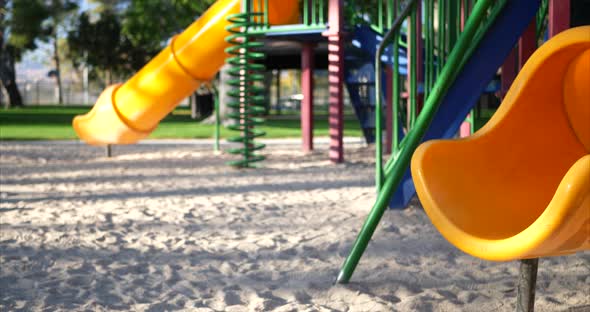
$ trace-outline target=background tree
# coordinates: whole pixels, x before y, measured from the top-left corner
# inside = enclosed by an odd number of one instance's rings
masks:
[[[51,41],[53,46],[53,53],[52,57],[56,68],[56,76],[55,76],[58,89],[58,100],[59,104],[63,104],[63,98],[60,66],[61,60],[59,45],[60,36],[63,31],[60,27],[64,27],[64,23],[75,13],[78,7],[77,2],[72,0],[45,0],[44,3],[48,16],[48,17],[43,23],[49,35],[39,39]]]
[[[22,99],[16,84],[16,74],[15,63],[19,61],[26,50],[33,50],[37,48],[36,39],[48,35],[47,29],[42,26],[42,22],[48,18],[48,11],[42,2],[38,0],[18,0],[8,1],[0,0],[0,78],[5,89],[9,97],[10,106],[22,106]]]
[[[209,7],[215,1],[211,0],[203,0],[199,1],[189,0],[154,0],[150,1],[138,0],[130,0],[123,18],[123,32],[133,46],[142,46],[146,53],[151,57],[161,50],[161,49],[173,35],[183,30],[189,25]]]
[[[90,67],[96,73],[100,72],[104,73],[103,78],[104,82],[108,85],[112,84],[114,73],[124,68],[127,61],[124,57],[125,53],[125,48],[122,42],[121,29],[121,25],[117,17],[113,11],[109,10],[104,10],[96,21],[91,22],[89,14],[85,12],[80,15],[73,28],[68,34],[67,40],[69,48],[69,57],[72,61],[75,67],[82,65]]]

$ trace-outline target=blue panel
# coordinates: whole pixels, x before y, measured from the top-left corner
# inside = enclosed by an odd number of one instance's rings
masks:
[[[376,102],[374,85],[375,69],[374,60],[375,54],[382,39],[380,35],[367,26],[357,26],[351,37],[352,45],[360,51],[347,50],[345,58],[345,80],[347,89],[356,115],[360,123],[367,143],[374,143],[375,137],[375,125],[374,110]],[[403,75],[407,74],[407,64],[406,51],[400,48],[399,69],[399,73]],[[383,58],[383,62],[391,64],[391,56]],[[382,96],[385,97],[386,88],[384,85],[382,90]],[[391,46],[384,54],[391,55]],[[404,131],[400,130],[400,141]]]
[[[507,1],[503,10],[484,37],[472,56],[465,65],[454,83],[447,92],[443,99],[439,109],[425,135],[424,141],[433,139],[448,138],[454,137],[469,112],[477,102],[480,96],[498,69],[502,64],[536,13],[540,4],[540,0]],[[400,187],[395,193],[390,203],[391,208],[402,208],[406,206],[414,195],[415,191],[408,169]]]

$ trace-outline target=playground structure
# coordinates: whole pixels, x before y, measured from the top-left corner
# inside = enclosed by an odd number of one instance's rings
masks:
[[[168,46],[126,83],[108,87],[101,95],[92,111],[85,115],[74,118],[73,125],[80,138],[93,145],[120,144],[132,144],[146,137],[156,128],[158,123],[184,99],[194,92],[201,84],[211,81],[226,59],[225,49],[232,47],[232,43],[224,40],[229,33],[226,28],[234,26],[229,18],[240,14],[240,0],[222,0],[217,2],[200,18],[179,35],[173,38]],[[274,0],[267,9],[266,21],[271,24],[291,23],[297,16],[297,1],[282,1],[280,4]],[[207,42],[207,49],[202,48],[203,42]]]
[[[414,174],[421,176],[412,180],[409,168],[411,158],[419,144],[426,140],[454,137],[458,131],[467,136],[473,129],[473,108],[483,91],[507,91],[515,75],[515,43],[520,42],[518,56],[521,67],[545,33],[544,20],[548,19],[547,33],[553,36],[569,27],[569,1],[468,1],[379,1],[368,11],[361,11],[357,16],[368,21],[352,33],[366,32],[356,43],[348,41],[343,1],[304,1],[298,17],[296,2],[264,1],[243,2],[241,15],[239,1],[218,1],[200,20],[171,42],[170,46],[125,85],[107,88],[92,113],[73,122],[81,138],[92,144],[128,144],[146,137],[174,106],[203,82],[210,80],[223,62],[220,51],[229,48],[237,57],[233,59],[236,93],[232,94],[241,137],[237,138],[245,147],[236,151],[245,157],[236,165],[245,167],[261,159],[252,153],[263,146],[252,141],[262,134],[255,131],[258,95],[252,88],[258,80],[259,45],[248,43],[258,36],[279,40],[289,39],[302,42],[302,100],[301,117],[304,150],[313,150],[313,82],[314,48],[318,41],[327,40],[330,102],[329,117],[331,129],[330,158],[333,162],[343,162],[343,86],[347,87],[368,141],[374,140],[376,145],[376,181],[378,198],[338,278],[340,282],[348,282],[386,207],[405,207],[415,193],[414,181],[429,216],[447,239],[470,254],[492,260],[516,260],[548,256],[588,249],[588,205],[590,196],[587,134],[584,128],[588,95],[576,88],[589,82],[582,69],[590,55],[584,51],[590,36],[590,28],[580,28],[570,41],[581,42],[568,57],[560,59],[553,71],[562,73],[552,83],[529,73],[541,65],[539,59],[549,58],[552,51],[568,45],[562,40],[547,44],[546,51],[533,58],[516,81],[517,86],[532,84],[536,90],[571,81],[574,100],[554,103],[540,96],[535,99],[548,109],[537,121],[552,124],[549,138],[534,139],[534,128],[530,123],[531,101],[521,104],[519,91],[509,91],[501,110],[484,129],[473,138],[457,143],[427,143],[414,157]],[[571,138],[543,158],[531,163],[544,167],[565,150],[574,151],[559,166],[552,166],[552,179],[544,184],[519,184],[509,191],[503,181],[513,177],[515,164],[509,161],[513,148],[486,148],[478,143],[486,132],[494,133],[506,128],[504,135],[494,134],[498,142],[515,133],[522,134],[522,142],[561,142],[564,136]],[[513,202],[509,207],[522,212],[511,222],[501,224],[506,217],[492,207],[493,202],[482,203],[484,194],[492,189]],[[536,261],[525,260],[522,266],[530,274],[519,289],[519,306],[532,310]],[[467,196],[467,189],[488,176],[490,159],[512,165],[505,171],[497,171],[485,192],[472,192]],[[494,251],[481,241],[497,239],[484,234],[497,233],[500,226],[510,227],[507,236],[520,236],[508,242],[491,246],[502,251]],[[206,34],[215,44],[215,65],[198,49],[197,38]],[[452,221],[477,206],[478,223]],[[474,155],[479,155],[479,169],[459,178],[457,174],[467,164],[473,163]],[[455,156],[462,147],[465,151],[444,167],[434,155]],[[497,90],[489,85],[500,66],[502,70],[502,86]],[[524,166],[518,177],[532,179],[538,171]],[[539,203],[518,196],[522,195],[539,192]],[[452,218],[446,218],[449,207],[460,203]],[[219,40],[228,36],[227,28],[236,30],[227,43]],[[374,74],[374,80],[366,81],[367,75],[357,75],[364,70]],[[436,196],[448,191],[439,185],[450,187],[451,196]],[[573,133],[564,130],[569,123],[575,124]],[[171,73],[164,80],[153,72]],[[385,165],[382,160],[385,153],[392,153]],[[363,99],[363,93],[374,95],[371,100]],[[568,115],[555,111],[565,106]],[[208,60],[207,67],[194,60]],[[276,15],[277,10],[294,14]],[[367,62],[367,55],[372,55],[374,62]],[[557,199],[546,205],[554,193]],[[575,59],[572,69],[566,63]],[[513,121],[513,127],[501,127]],[[535,145],[541,155],[542,145]],[[529,204],[535,209],[522,209]],[[541,211],[559,211],[546,214]]]
[[[474,135],[463,140],[431,141],[422,144],[413,155],[412,170],[421,201],[434,224],[449,241],[467,253],[489,260],[503,261],[573,253],[590,248],[588,226],[590,207],[590,130],[587,123],[590,118],[590,70],[590,25],[565,31],[549,41],[533,54],[517,77],[505,98],[501,107],[487,124]],[[469,163],[470,171],[458,170]],[[518,129],[526,123],[526,129]]]
[[[420,199],[434,224],[449,241],[470,254],[489,260],[521,260],[521,279],[518,291],[517,311],[532,311],[534,306],[534,287],[539,257],[567,254],[590,249],[590,205],[589,169],[587,124],[590,98],[587,87],[590,81],[590,26],[576,28],[551,40],[536,53],[509,91],[501,109],[485,127],[472,138],[456,141],[427,143],[413,154],[420,141],[453,137],[476,96],[482,92],[486,81],[505,60],[512,58],[502,69],[507,81],[512,78],[510,67],[514,68],[512,49],[520,39],[520,67],[524,64],[542,35],[542,27],[536,27],[535,22],[542,22],[545,12],[550,11],[549,32],[551,36],[569,27],[569,3],[550,1],[489,2],[479,1],[475,5],[459,38],[426,99],[424,107],[406,137],[385,166],[381,165],[380,131],[377,132],[377,180],[378,197],[338,277],[339,282],[348,282],[391,197],[402,195],[403,206],[415,189],[408,171],[410,159],[414,154],[413,168],[414,180],[419,186]],[[416,11],[420,12],[418,1],[410,1],[398,21],[405,19]],[[379,50],[383,52],[388,39],[399,35],[399,22],[392,26]],[[380,53],[375,56],[377,69],[382,62]],[[489,12],[487,22],[482,22],[482,16]],[[556,16],[556,10],[563,14],[560,21]],[[546,174],[547,178],[539,179],[539,174]]]

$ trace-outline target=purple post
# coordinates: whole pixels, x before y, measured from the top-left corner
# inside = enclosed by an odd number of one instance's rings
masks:
[[[565,30],[570,28],[570,0],[549,0],[549,37],[552,37]]]
[[[504,98],[516,76],[516,67],[517,69],[516,58],[517,50],[515,47],[510,53],[504,62],[501,68],[501,81],[500,98]]]
[[[301,105],[301,120],[302,142],[302,150],[307,153],[313,151],[313,131],[314,127],[313,120],[313,106],[314,80],[313,76],[314,70],[314,50],[315,44],[311,43],[303,43],[302,47],[301,64],[302,75],[301,76],[301,85],[303,98]]]
[[[470,122],[465,121],[461,124],[459,134],[461,138],[470,136],[471,134],[471,128],[472,126]],[[461,0],[460,6],[460,25],[461,31],[463,31],[465,23],[465,6],[466,4],[464,0]],[[466,117],[470,119],[470,114]]]
[[[536,49],[537,44],[536,43],[536,18],[534,17],[529,25],[525,31],[522,35],[519,40],[519,56],[518,54],[519,62],[519,71],[523,67],[526,62]]]
[[[329,90],[329,119],[330,149],[329,154],[330,160],[334,163],[340,163],[344,161],[343,137],[343,94],[344,68],[343,15],[343,0],[329,0],[329,30],[322,34],[328,38],[328,68]]]

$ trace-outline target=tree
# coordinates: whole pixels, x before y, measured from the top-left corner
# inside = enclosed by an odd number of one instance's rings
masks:
[[[76,2],[72,0],[45,0],[44,4],[48,13],[48,18],[43,22],[50,35],[40,39],[50,39],[53,44],[53,55],[52,57],[54,61],[56,69],[56,79],[58,90],[58,100],[59,104],[63,104],[63,99],[61,75],[60,67],[61,61],[59,50],[60,27],[62,27],[64,22],[77,10],[78,6]]]
[[[16,84],[16,76],[15,63],[21,59],[23,53],[28,50],[33,50],[37,48],[36,39],[47,35],[47,30],[42,26],[42,22],[47,19],[48,13],[43,4],[37,0],[16,0],[10,1],[0,0],[0,78],[5,89],[9,97],[10,106],[22,106],[22,99]]]
[[[130,0],[129,6],[124,14],[123,25],[123,32],[134,46],[141,46],[145,49],[155,54],[165,45],[168,39],[188,26],[214,2],[213,0],[204,0],[200,1],[190,0],[153,0],[149,1],[139,0]]]
[[[123,68],[126,61],[123,56],[122,48],[121,25],[116,15],[110,10],[106,10],[101,13],[99,17],[95,22],[91,22],[89,14],[85,12],[80,15],[75,23],[75,27],[68,34],[67,40],[69,48],[69,56],[76,68],[83,63],[96,71],[100,71],[104,72],[104,80],[107,85],[112,84],[113,76],[114,72]]]

